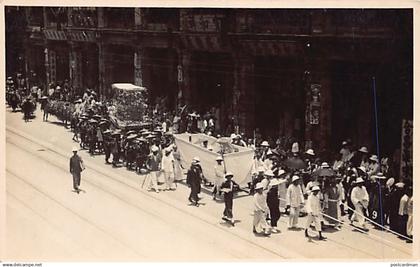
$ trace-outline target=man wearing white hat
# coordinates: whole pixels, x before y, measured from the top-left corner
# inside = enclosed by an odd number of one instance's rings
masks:
[[[267,198],[265,193],[264,192],[264,185],[260,183],[258,183],[255,188],[256,192],[254,195],[254,210],[253,231],[254,233],[259,234],[270,235],[270,227],[267,222],[266,219],[269,209],[267,205],[266,198]]]
[[[369,163],[370,161],[367,171],[368,176],[371,176],[376,174],[380,171],[380,167],[379,160],[377,156],[378,155],[371,155],[370,159],[369,157]]]
[[[355,208],[355,211],[351,217],[351,224],[364,230],[367,230],[365,223],[364,210],[367,209],[369,201],[369,196],[366,189],[364,185],[364,181],[362,178],[358,177],[355,182],[356,187],[353,188],[351,192],[351,196],[350,198]]]
[[[152,149],[152,154],[148,156],[148,158],[146,162],[146,166],[149,171],[149,173],[147,176],[148,180],[146,184],[149,191],[152,188],[157,192],[155,193],[159,193],[158,183],[157,176],[158,174],[161,170],[161,165],[162,161],[161,157],[159,153],[158,154],[159,150],[157,146],[152,146],[151,151]]]
[[[269,208],[270,214],[270,222],[272,229],[271,229],[273,233],[277,233],[281,231],[277,228],[277,223],[280,217],[279,197],[278,192],[280,181],[280,180],[276,178],[272,178],[268,186],[269,187],[267,195],[267,204]]]
[[[292,178],[292,184],[290,184],[287,190],[286,197],[286,203],[289,208],[289,229],[297,228],[296,227],[298,223],[298,219],[300,212],[300,210],[304,203],[304,198],[301,187],[299,184],[299,180],[300,180],[299,176],[295,175]]]
[[[176,185],[174,182],[174,172],[175,168],[174,163],[174,159],[172,154],[172,150],[169,148],[164,149],[165,154],[162,157],[162,169],[164,177],[165,183],[164,185],[166,190],[174,190],[176,189]]]
[[[318,196],[318,195],[320,191],[320,187],[315,185],[312,189],[307,201],[306,206],[306,210],[308,214],[307,216],[307,220],[305,230],[305,236],[309,238],[308,230],[312,222],[316,223],[315,224],[315,228],[318,232],[319,234],[319,240],[323,240],[327,238],[322,236],[321,219],[321,207],[320,200]]]
[[[221,156],[217,156],[216,159],[216,164],[214,167],[215,174],[215,178],[213,192],[213,199],[216,200],[218,194],[220,197],[221,190],[220,192],[220,188],[223,182],[225,171],[224,165],[223,163],[223,159]]]
[[[199,202],[198,204],[199,199],[198,194],[199,194],[201,190],[202,172],[201,168],[199,165],[200,161],[198,157],[194,157],[192,161],[191,166],[187,173],[187,183],[188,185],[191,189],[190,194],[188,199],[193,205],[198,206],[199,206]]]
[[[85,169],[82,158],[77,154],[78,150],[77,147],[73,147],[72,151],[73,155],[70,159],[70,165],[69,163],[70,169],[70,173],[72,174],[73,178],[73,192],[79,193],[82,189],[79,189],[81,178],[81,172]]]
[[[224,210],[222,219],[228,221],[233,225],[234,225],[233,212],[233,199],[234,189],[238,187],[237,183],[232,180],[233,176],[234,176],[232,172],[227,172],[225,175],[225,180],[221,185],[221,190],[224,194],[224,198],[225,208]]]
[[[262,152],[261,156],[261,160],[264,161],[266,158],[269,151],[271,152],[269,144],[267,141],[263,141],[261,144]]]

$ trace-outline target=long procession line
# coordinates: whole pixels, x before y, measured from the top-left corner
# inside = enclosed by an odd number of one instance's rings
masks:
[[[394,243],[386,239],[379,237],[376,235],[370,233],[366,233],[367,235],[375,238],[376,239],[380,239],[380,241],[384,241],[390,243],[388,244],[392,244],[392,247],[396,246],[402,249],[404,250],[399,250],[407,253],[407,251],[402,247],[401,246]],[[347,227],[348,225],[344,222],[338,220],[322,212],[321,213],[322,215],[329,218],[334,220],[341,224],[342,224]],[[278,198],[281,199],[279,200],[286,201],[286,200],[282,198]],[[353,228],[348,228],[351,229]]]
[[[9,129],[7,130],[12,130],[14,133],[14,130],[13,129]],[[21,135],[15,132],[14,134],[19,135]],[[29,138],[26,138],[23,136],[22,135],[23,138],[27,139]],[[31,140],[29,141],[33,142],[35,141]],[[282,199],[280,199],[284,201],[286,200]],[[406,251],[403,252],[408,253]],[[44,146],[44,145],[43,144],[43,146]],[[57,153],[57,152],[56,151],[56,153]],[[392,244],[393,244],[393,243],[392,242]]]
[[[22,136],[20,137],[27,139],[31,142],[35,143],[34,141],[29,139],[29,138]],[[269,251],[274,253],[280,256],[280,257],[284,257],[280,255],[275,252],[274,252],[269,249],[268,249]],[[251,243],[252,243],[257,246],[261,246],[257,244],[251,241]],[[92,184],[94,184],[93,182],[89,181],[84,181]],[[369,255],[376,257],[376,255],[367,253]],[[61,157],[62,155],[57,152],[53,151],[51,152],[54,152],[60,155]],[[19,136],[21,134],[15,133],[14,134]],[[147,196],[151,197],[150,195],[146,194],[144,195]],[[45,160],[49,162],[50,162],[49,160],[45,159],[43,160]],[[44,146],[44,145],[37,143],[38,144],[42,146]],[[407,253],[406,251],[402,251],[402,252]],[[27,150],[28,152],[33,153],[28,150]],[[60,168],[62,167],[60,166],[56,166]],[[55,163],[52,163],[51,161],[51,163],[55,165]],[[248,239],[247,241],[249,242]],[[10,128],[9,130],[11,130]],[[12,131],[13,133],[13,130]]]

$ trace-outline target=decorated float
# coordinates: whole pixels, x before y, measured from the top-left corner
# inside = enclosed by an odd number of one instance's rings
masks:
[[[112,124],[114,128],[125,130],[129,130],[143,128],[148,128],[151,124],[147,118],[147,107],[148,109],[147,100],[148,99],[147,92],[147,88],[138,86],[128,83],[112,83],[113,97],[113,102],[115,107],[115,111],[110,114],[110,119]]]

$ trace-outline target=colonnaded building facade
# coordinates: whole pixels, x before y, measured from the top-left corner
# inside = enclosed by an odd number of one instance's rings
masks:
[[[239,126],[239,130],[251,136],[256,128],[264,135],[294,137],[319,150],[337,147],[345,139],[350,137],[355,144],[365,144],[372,152],[376,149],[375,121],[373,88],[376,86],[380,143],[383,153],[390,155],[400,148],[403,119],[413,119],[413,13],[411,9],[279,9],[157,8],[75,7],[6,7],[7,30],[7,70],[9,75],[17,71],[25,72],[36,71],[40,84],[47,84],[68,80],[76,91],[91,87],[104,97],[109,95],[112,83],[128,82],[149,88],[151,100],[165,96],[167,108],[174,108],[178,103],[187,104],[199,112],[216,109],[220,128],[232,124]]]

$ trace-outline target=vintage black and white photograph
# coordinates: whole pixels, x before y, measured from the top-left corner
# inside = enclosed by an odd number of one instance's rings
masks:
[[[410,260],[416,256],[413,229],[413,100],[414,8],[329,8],[186,7],[5,5],[4,9],[5,50],[4,78],[5,154],[5,261],[114,262],[181,262],[319,260]]]

